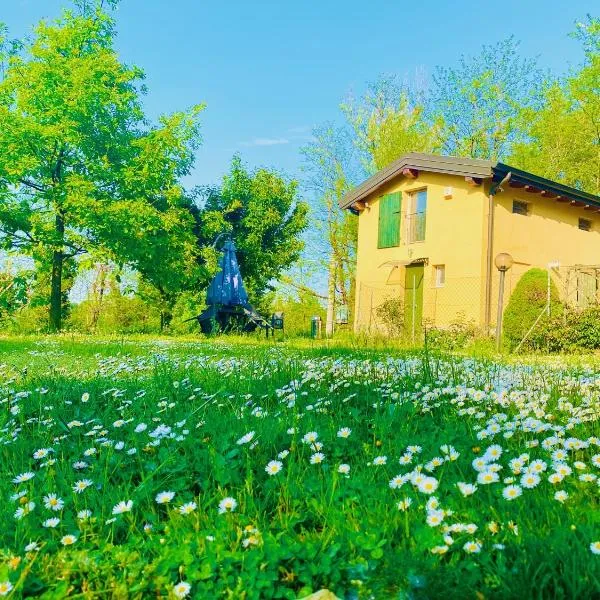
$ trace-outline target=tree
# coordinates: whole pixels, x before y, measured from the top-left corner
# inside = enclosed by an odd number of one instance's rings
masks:
[[[41,260],[50,273],[50,328],[57,331],[61,326],[64,264],[88,252],[102,260],[131,265],[160,288],[172,290],[197,273],[195,242],[179,179],[190,171],[194,150],[200,139],[198,117],[203,107],[197,105],[190,110],[161,118],[157,125],[148,125],[141,104],[143,74],[140,69],[121,64],[113,45],[115,32],[113,19],[102,9],[102,2],[79,1],[79,11],[65,11],[60,19],[50,24],[43,22],[36,27],[34,39],[26,44],[8,43],[5,36],[1,37],[0,78],[0,244]]]
[[[312,253],[318,252],[321,256],[321,261],[327,272],[327,301],[325,333],[328,337],[333,334],[335,313],[338,297],[344,305],[353,305],[354,279],[354,271],[357,236],[357,219],[347,211],[342,211],[339,206],[339,201],[351,188],[353,183],[363,176],[365,164],[357,154],[358,147],[353,143],[352,132],[348,127],[339,127],[329,124],[313,129],[314,141],[303,148],[307,171],[310,175],[308,183],[314,194],[312,213],[314,217],[315,226],[313,232],[314,238],[311,242]]]
[[[198,243],[205,260],[214,273],[217,255],[214,245],[219,235],[230,234],[235,243],[241,273],[248,292],[254,302],[258,302],[271,288],[271,282],[278,279],[282,273],[298,260],[304,245],[301,235],[307,226],[308,205],[298,198],[297,182],[287,180],[275,172],[262,168],[250,173],[243,164],[239,156],[234,156],[230,172],[224,177],[221,187],[199,190]]]
[[[525,138],[519,111],[524,107],[536,108],[540,102],[540,88],[545,78],[535,60],[522,58],[518,52],[518,43],[511,37],[494,45],[484,45],[479,55],[470,59],[461,57],[458,67],[437,67],[434,72],[433,83],[428,100],[427,119],[431,124],[436,123],[440,128],[440,150],[446,154],[485,159],[497,159],[506,156],[512,145]]]
[[[360,153],[366,171],[372,173],[383,168],[407,152],[434,152],[437,148],[440,127],[426,121],[425,106],[425,92],[420,81],[416,81],[411,84],[399,84],[395,77],[384,76],[368,86],[365,95],[358,101],[351,99],[341,105],[342,111],[354,134],[353,142]]]
[[[600,195],[600,19],[588,17],[587,23],[580,23],[574,35],[583,44],[585,59],[580,69],[573,72],[563,81],[547,86],[544,92],[544,102],[540,111],[525,106],[521,112],[521,120],[529,138],[515,146],[509,163],[540,175]]]

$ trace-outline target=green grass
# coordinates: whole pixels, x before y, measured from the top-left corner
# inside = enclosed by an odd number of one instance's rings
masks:
[[[0,562],[0,595],[4,581],[12,586],[6,597],[144,598],[177,596],[179,581],[190,584],[190,598],[296,598],[325,587],[343,598],[595,598],[600,592],[600,558],[589,545],[600,540],[600,425],[600,381],[595,360],[508,362],[311,342],[277,343],[229,337],[211,341],[138,338],[100,340],[68,337],[0,339]],[[478,472],[471,462],[485,456],[485,464],[501,466],[496,483],[478,485],[473,495],[463,496],[457,482],[477,483]],[[530,489],[522,486],[513,459],[522,456],[522,470],[539,464],[541,480]],[[502,497],[511,477],[523,494],[511,501]],[[434,480],[435,493],[420,491],[418,471]],[[547,478],[565,463],[572,472],[553,485]],[[218,504],[229,496],[238,503],[234,511],[221,513]],[[65,504],[57,511],[44,506],[52,493]],[[281,462],[281,470],[272,476],[264,470],[271,460]],[[131,501],[131,510],[113,515],[117,503]],[[174,492],[168,504],[158,504],[157,493]],[[81,494],[72,491],[76,481],[92,482]],[[34,477],[16,485],[13,478],[29,471]],[[42,526],[52,516],[61,520],[55,528]],[[318,448],[302,439],[314,431]],[[551,453],[570,445],[559,462]],[[569,495],[563,504],[554,498],[560,489]],[[348,476],[337,471],[341,464],[351,467]],[[397,506],[408,498],[412,503],[406,511]],[[352,431],[347,438],[337,434],[345,426]],[[496,445],[502,450],[499,458],[490,457]],[[48,456],[35,458],[33,453],[48,449]],[[80,511],[91,511],[85,520],[77,518]]]

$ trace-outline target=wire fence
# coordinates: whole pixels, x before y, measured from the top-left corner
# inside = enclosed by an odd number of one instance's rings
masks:
[[[481,276],[461,277],[444,277],[443,282],[437,281],[433,272],[429,277],[425,274],[415,287],[402,276],[386,284],[379,282],[361,281],[357,288],[355,323],[358,330],[374,333],[419,337],[424,327],[448,328],[458,323],[475,327],[484,330],[486,325],[486,291],[485,278]],[[546,269],[549,284],[548,293],[551,285],[557,289],[560,301],[571,308],[582,309],[600,302],[600,265],[548,265]],[[533,266],[526,263],[515,263],[505,276],[503,301],[504,311],[519,280]],[[489,324],[490,329],[495,328],[500,286],[499,272],[494,268],[491,286],[491,306]]]

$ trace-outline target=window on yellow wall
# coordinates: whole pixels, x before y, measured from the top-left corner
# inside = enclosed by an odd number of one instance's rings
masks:
[[[440,288],[445,286],[445,265],[434,265],[434,287]]]
[[[420,190],[410,194],[410,205],[409,212],[407,216],[407,243],[420,242],[425,240],[426,224],[427,194],[427,190]]]
[[[513,214],[517,214],[527,216],[530,214],[530,207],[528,202],[517,200],[513,200],[512,211]]]

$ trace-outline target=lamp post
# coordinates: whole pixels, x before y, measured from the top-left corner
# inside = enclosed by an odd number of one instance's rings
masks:
[[[496,350],[499,352],[501,348],[502,324],[503,314],[503,302],[505,278],[505,274],[512,266],[514,261],[511,255],[507,253],[501,253],[496,256],[494,263],[499,272],[499,285],[496,330]]]

